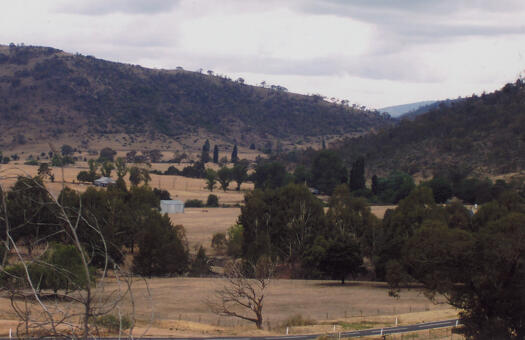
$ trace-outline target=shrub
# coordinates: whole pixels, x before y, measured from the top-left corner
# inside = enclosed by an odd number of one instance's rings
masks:
[[[80,171],[77,175],[77,180],[80,182],[93,182],[98,176],[95,175],[97,174],[93,174],[87,171]]]
[[[218,207],[219,205],[219,201],[218,196],[214,195],[215,194],[210,194],[207,199],[206,206],[209,207]]]
[[[217,250],[221,249],[225,249],[227,245],[227,241],[225,233],[221,232],[218,232],[213,235],[211,243],[212,248],[216,249]]]
[[[34,159],[31,159],[24,162],[25,165],[31,165],[35,166],[38,165],[38,161]]]
[[[184,168],[180,174],[185,177],[196,178],[204,178],[205,174],[204,163],[200,162],[195,162],[192,166],[188,166]]]
[[[75,162],[73,158],[69,156],[64,156],[62,157],[57,155],[53,155],[51,162],[51,165],[57,167],[64,166],[70,164],[74,164]]]
[[[244,236],[243,237],[244,230],[243,226],[239,224],[235,224],[228,229],[228,233],[227,254],[230,256],[237,258],[242,256],[242,248]]]
[[[284,327],[301,326],[305,326],[312,325],[316,324],[315,320],[309,319],[304,317],[300,314],[295,314],[284,321],[282,325]]]
[[[180,175],[180,171],[174,166],[170,166],[164,173],[166,175]]]
[[[110,314],[106,315],[100,316],[96,318],[94,323],[98,326],[106,328],[108,331],[117,332],[121,329],[123,330],[131,328],[132,324],[131,319],[127,316],[122,316],[119,320],[119,317]]]
[[[206,254],[204,249],[201,245],[192,263],[189,275],[193,277],[203,277],[207,276],[211,273],[210,264],[210,260]]]
[[[154,188],[153,191],[153,193],[157,196],[159,200],[171,200],[171,197],[168,191],[166,190]]]
[[[192,208],[190,207],[199,208],[204,207],[204,204],[202,200],[196,199],[190,199],[185,202],[185,207]]]
[[[112,162],[114,159],[115,154],[116,156],[116,151],[108,147],[104,147],[100,152],[99,158],[99,162],[110,161]]]

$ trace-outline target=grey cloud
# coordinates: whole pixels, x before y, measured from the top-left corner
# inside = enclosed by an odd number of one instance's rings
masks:
[[[441,81],[442,78],[426,70],[423,65],[415,65],[411,59],[402,55],[372,56],[365,58],[354,57],[343,59],[335,57],[315,58],[298,60],[260,57],[224,56],[216,56],[192,55],[192,65],[184,65],[189,69],[195,69],[200,68],[221,70],[221,72],[242,73],[258,73],[276,75],[305,76],[342,76],[347,75],[364,78],[375,79],[384,79],[398,81],[429,83]]]
[[[73,2],[63,2],[58,5],[57,10],[58,12],[71,13],[85,15],[103,15],[115,13],[144,14],[153,14],[168,11],[178,4],[180,0],[110,0],[95,0],[85,1],[77,0]]]
[[[435,39],[445,39],[466,36],[490,36],[516,34],[525,34],[525,25],[511,25],[503,23],[497,26],[483,23],[474,24],[470,23],[460,24],[450,20],[451,16],[461,11],[470,10],[475,10],[488,13],[499,12],[510,12],[520,10],[525,10],[525,2],[518,0],[502,0],[497,2],[486,0],[471,1],[449,0],[430,1],[412,0],[335,0],[315,1],[295,1],[295,8],[301,11],[313,14],[327,14],[345,17],[372,24],[390,39],[394,38],[398,42],[397,46],[401,48],[406,44],[415,44]]]
[[[321,1],[313,0],[299,0],[295,2],[297,7],[307,11],[319,13],[320,12],[338,15],[347,15],[357,11],[381,11],[385,13],[393,13],[395,12],[437,16],[450,14],[460,10],[475,9],[486,11],[509,12],[525,8],[525,4],[520,0],[479,0],[475,1],[467,0],[325,0]]]

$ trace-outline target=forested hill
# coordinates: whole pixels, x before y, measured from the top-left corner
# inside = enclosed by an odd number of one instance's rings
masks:
[[[307,96],[290,93],[282,86],[261,87],[245,85],[243,79],[233,80],[208,73],[191,72],[178,68],[174,70],[159,70],[101,60],[94,57],[68,54],[52,48],[19,46],[0,46],[0,124],[3,134],[0,144],[5,145],[12,143],[15,135],[25,141],[50,139],[73,132],[75,136],[92,136],[122,133],[132,135],[154,136],[159,134],[173,138],[193,132],[201,132],[247,143],[254,138],[292,139],[296,137],[330,135],[339,135],[361,132],[391,124],[392,120],[385,115],[348,106],[328,103],[319,95]]]
[[[438,101],[432,102],[429,104],[421,106],[413,110],[411,110],[397,117],[397,118],[402,119],[413,119],[418,116],[441,107],[450,105],[455,102],[462,101],[462,97],[457,99],[452,99],[454,100],[449,99]]]
[[[413,120],[403,120],[394,127],[383,130],[376,134],[372,134],[353,139],[348,139],[335,147],[348,162],[354,160],[360,155],[364,156],[369,172],[381,174],[395,169],[407,171],[412,174],[428,170],[432,171],[451,165],[457,165],[483,173],[505,173],[525,169],[525,81],[519,80],[493,93],[470,97],[441,106],[417,117]]]

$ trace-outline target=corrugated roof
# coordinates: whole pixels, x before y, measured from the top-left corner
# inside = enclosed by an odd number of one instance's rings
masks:
[[[101,183],[105,183],[107,184],[111,183],[115,183],[117,182],[113,179],[109,177],[101,177],[97,179],[93,182]]]
[[[178,205],[183,204],[185,203],[179,200],[161,200],[160,202],[161,204],[174,205]]]

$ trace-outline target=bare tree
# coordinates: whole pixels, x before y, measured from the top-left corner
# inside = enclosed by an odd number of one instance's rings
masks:
[[[100,319],[111,314],[118,322],[118,332],[121,337],[125,328],[128,337],[132,337],[135,321],[133,295],[131,289],[135,279],[131,274],[123,272],[108,256],[106,242],[95,219],[83,216],[82,200],[78,200],[78,207],[67,207],[45,189],[41,181],[32,180],[31,184],[45,190],[49,194],[48,208],[52,210],[56,218],[52,235],[45,235],[33,241],[34,248],[39,250],[29,254],[18,244],[10,226],[7,204],[7,193],[1,189],[0,212],[0,222],[4,232],[1,242],[5,251],[0,271],[2,289],[10,299],[12,308],[18,317],[19,323],[16,334],[18,337],[27,336],[55,336],[87,339],[101,334]],[[53,258],[51,239],[59,239],[69,253],[74,255],[58,261]],[[81,241],[80,234],[87,232],[81,228],[89,229],[99,239],[93,241],[99,244],[98,250],[87,250],[85,243]],[[103,268],[95,269],[91,263],[95,251],[100,252],[103,259]],[[127,309],[127,315],[122,314]]]
[[[232,263],[225,268],[225,278],[226,282],[223,288],[216,290],[214,298],[207,301],[207,305],[214,313],[224,316],[229,316],[249,321],[254,323],[258,329],[262,329],[263,323],[263,307],[266,290],[274,273],[275,266],[269,259],[263,258],[255,265],[251,265],[238,261]],[[249,278],[249,274],[253,274],[253,278]]]

